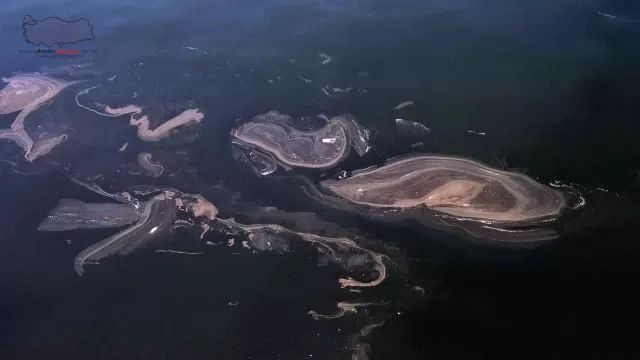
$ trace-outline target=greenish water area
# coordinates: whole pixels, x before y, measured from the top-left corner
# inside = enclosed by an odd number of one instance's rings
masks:
[[[28,115],[25,129],[35,140],[65,133],[65,142],[29,163],[17,143],[0,138],[0,359],[460,359],[560,357],[630,358],[637,354],[634,331],[638,313],[634,285],[640,273],[637,223],[640,219],[640,6],[630,1],[383,0],[151,1],[7,1],[0,12],[0,75],[8,81],[19,74],[43,74],[74,83]],[[501,170],[523,173],[541,184],[572,193],[569,208],[554,225],[560,237],[527,245],[476,240],[445,227],[397,221],[396,212],[344,211],[308,195],[304,185],[341,177],[397,159],[422,154],[464,157]],[[173,228],[127,256],[111,256],[87,266],[81,278],[73,269],[77,253],[123,229],[83,229],[66,232],[37,231],[40,224],[61,199],[72,198],[87,202],[116,202],[71,181],[69,176],[115,194],[134,187],[169,188],[203,196],[219,208],[218,217],[257,225],[276,218],[293,231],[332,237],[354,234],[360,247],[386,255],[386,278],[378,286],[341,288],[337,278],[372,279],[371,262],[362,270],[353,250],[342,265],[327,260],[333,248],[287,236],[288,251],[250,250],[219,221],[205,234],[197,221],[181,213]],[[345,160],[326,169],[294,169],[260,177],[239,158],[230,131],[272,109],[296,118],[350,113],[370,133],[370,151],[359,157],[353,150]],[[33,45],[25,33],[25,16],[41,21],[52,16],[71,21],[83,18],[92,26],[93,39],[60,46]],[[140,105],[155,127],[189,109],[198,109],[204,118],[160,141],[145,141],[129,123],[131,114],[107,118],[102,106]],[[308,313],[334,314],[342,303],[361,304],[337,319],[315,319]],[[138,161],[145,152],[164,169],[156,177]],[[0,114],[0,129],[10,129],[17,113]],[[37,50],[66,49],[72,53],[36,53]],[[1,109],[9,98],[0,98]]]

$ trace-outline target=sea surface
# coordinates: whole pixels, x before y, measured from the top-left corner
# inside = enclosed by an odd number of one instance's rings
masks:
[[[42,129],[72,128],[73,140],[31,164],[0,162],[0,360],[9,359],[498,359],[582,357],[609,359],[637,357],[640,193],[640,6],[633,2],[606,0],[408,0],[122,1],[5,0],[0,11],[0,76],[7,78],[17,73],[48,73],[88,82],[70,87],[32,115]],[[76,253],[115,232],[111,229],[40,233],[37,226],[62,197],[98,202],[106,199],[68,180],[65,169],[85,178],[102,174],[102,186],[116,190],[118,182],[107,175],[149,145],[177,165],[185,151],[189,154],[188,174],[196,174],[199,181],[132,176],[127,185],[168,185],[198,194],[223,188],[251,202],[291,212],[318,211],[290,183],[259,177],[233,158],[229,132],[233,127],[271,109],[296,116],[351,114],[372,133],[372,151],[363,158],[351,158],[338,169],[352,170],[382,163],[391,157],[413,153],[431,153],[462,156],[529,175],[544,184],[563,184],[579,189],[587,201],[582,213],[563,237],[540,246],[506,247],[471,242],[452,236],[374,224],[356,217],[341,219],[403,259],[380,286],[352,293],[337,283],[344,270],[320,262],[313,247],[294,243],[286,253],[247,251],[218,233],[206,240],[223,244],[209,247],[196,233],[180,232],[127,256],[116,256],[88,267],[82,278],[72,268]],[[166,119],[187,108],[197,108],[205,114],[196,140],[188,144],[141,144],[126,118],[101,118],[77,106],[74,97],[81,89],[98,84],[102,87],[86,95],[87,103],[137,104]],[[21,23],[27,14],[37,20],[55,16],[70,20],[86,18],[93,27],[94,40],[64,46],[89,52],[67,57],[42,57],[22,50],[42,48],[25,42]],[[314,320],[307,312],[334,313],[339,301],[373,303],[339,318]],[[397,119],[425,126],[418,135],[402,138]],[[0,157],[16,162],[21,149],[1,140]],[[0,128],[8,127],[14,115],[0,115]],[[198,255],[156,252],[169,249]],[[293,171],[313,178],[324,174]],[[406,100],[414,104],[393,110]],[[116,152],[124,143],[130,144],[126,151]]]

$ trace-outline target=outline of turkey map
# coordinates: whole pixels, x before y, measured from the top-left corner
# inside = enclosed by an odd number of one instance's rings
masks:
[[[59,17],[49,17],[42,20],[37,20],[28,15],[25,15],[22,26],[26,42],[35,46],[44,45],[48,47],[56,45],[61,48],[65,44],[71,44],[89,40],[93,41],[94,37],[92,29],[93,27],[86,18],[82,18],[72,21],[63,20]]]

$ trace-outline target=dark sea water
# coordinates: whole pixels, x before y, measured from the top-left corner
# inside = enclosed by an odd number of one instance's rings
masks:
[[[191,144],[146,144],[138,140],[127,118],[102,118],[77,107],[73,97],[83,86],[68,88],[30,117],[46,129],[64,125],[74,129],[74,138],[41,160],[15,168],[0,162],[0,359],[349,359],[356,343],[373,359],[496,359],[583,357],[614,359],[637,356],[640,195],[640,6],[633,2],[606,0],[462,0],[384,1],[380,0],[154,1],[5,1],[0,12],[0,75],[28,72],[58,73],[104,86],[87,96],[87,102],[135,103],[166,119],[191,106],[205,113],[198,138]],[[232,157],[229,130],[239,123],[272,109],[295,116],[351,112],[372,134],[372,151],[361,159],[352,157],[337,170],[352,170],[378,164],[393,156],[418,152],[460,155],[498,166],[520,169],[543,183],[560,182],[581,188],[588,204],[560,239],[534,248],[493,247],[433,231],[425,233],[319,210],[290,183],[256,176]],[[179,232],[129,256],[116,256],[89,267],[84,277],[78,277],[71,266],[77,252],[115,232],[109,229],[54,233],[37,231],[38,225],[62,197],[102,203],[105,199],[71,182],[61,171],[65,166],[84,176],[115,173],[114,169],[146,149],[164,151],[169,162],[180,168],[178,148],[189,152],[188,167],[199,181],[129,176],[126,185],[168,185],[203,194],[221,187],[241,194],[245,200],[291,212],[310,211],[350,226],[394,248],[404,261],[380,286],[355,293],[340,288],[336,280],[345,271],[337,267],[319,266],[315,249],[297,243],[285,254],[246,251],[240,247],[207,246],[197,233]],[[37,48],[24,41],[21,25],[25,14],[39,20],[53,15],[72,20],[85,17],[93,26],[95,40],[64,46],[92,51],[67,58],[45,58],[19,51]],[[333,312],[338,301],[379,303],[335,320],[312,320],[307,311]],[[396,132],[397,117],[429,127],[429,133],[407,140]],[[3,140],[0,145],[2,159],[19,160],[19,148]],[[204,252],[197,256],[157,253],[156,248]],[[120,180],[106,176],[102,186],[118,188]],[[371,324],[382,324],[365,336],[355,336]],[[0,115],[0,126],[6,128],[14,115]],[[348,88],[352,91],[326,94],[321,89]],[[399,110],[392,109],[405,100],[415,104]],[[323,66],[320,53],[328,54],[333,60]],[[212,234],[210,241],[227,241],[225,236]],[[127,152],[113,151],[128,141]],[[293,171],[314,178],[321,174]]]

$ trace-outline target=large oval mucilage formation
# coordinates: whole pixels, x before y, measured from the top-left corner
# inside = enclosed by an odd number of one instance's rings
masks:
[[[516,242],[522,240],[531,241],[534,237],[524,237],[523,233],[532,234],[522,229],[528,226],[545,223],[558,217],[567,203],[562,194],[522,174],[497,170],[472,160],[456,157],[419,155],[395,159],[383,166],[355,172],[352,177],[340,180],[325,180],[320,183],[321,190],[334,198],[360,208],[364,207],[383,217],[403,216],[408,214],[425,219],[429,217],[461,227],[476,236]],[[549,237],[549,232],[537,234],[544,238]],[[419,208],[427,211],[416,212]]]

